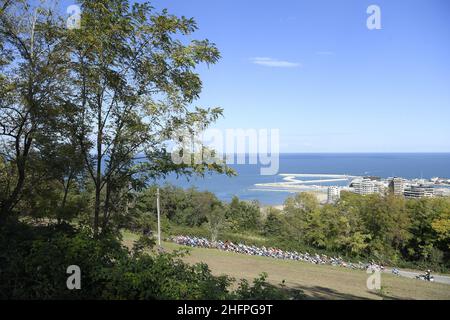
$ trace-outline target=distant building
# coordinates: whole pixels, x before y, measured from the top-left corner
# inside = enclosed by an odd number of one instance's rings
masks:
[[[434,197],[435,193],[434,187],[430,185],[426,185],[421,184],[417,185],[412,185],[406,188],[405,187],[404,196],[407,198],[411,198],[409,199],[415,198]]]
[[[368,179],[374,181],[380,181],[382,180],[381,177],[375,176],[364,176],[364,179]]]
[[[356,179],[352,181],[351,186],[352,187],[353,187],[354,192],[361,195],[367,195],[380,192],[379,184],[376,180],[372,180],[368,178],[364,178],[360,179]]]
[[[327,197],[327,203],[333,203],[337,202],[340,198],[340,190],[339,188],[335,186],[332,186],[328,188]]]
[[[396,195],[398,196],[402,196],[404,195],[405,187],[406,180],[402,178],[396,177],[392,179],[389,185],[390,190]]]

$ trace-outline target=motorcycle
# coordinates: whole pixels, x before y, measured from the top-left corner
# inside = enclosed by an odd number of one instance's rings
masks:
[[[417,274],[416,279],[425,281],[434,282],[434,277],[431,275],[425,274],[421,274],[423,275],[418,275]]]

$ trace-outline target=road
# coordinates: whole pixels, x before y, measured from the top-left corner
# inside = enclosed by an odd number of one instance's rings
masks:
[[[433,274],[432,274],[434,278],[434,281],[437,282],[450,285],[450,276],[437,275]],[[424,272],[422,273],[413,272],[409,271],[405,271],[399,270],[399,275],[408,278],[415,279],[417,275],[424,274]],[[385,269],[384,273],[392,273],[392,269]],[[416,280],[419,281],[423,281],[421,280]]]

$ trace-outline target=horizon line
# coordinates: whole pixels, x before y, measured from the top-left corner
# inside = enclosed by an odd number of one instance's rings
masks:
[[[278,152],[278,154],[450,154],[450,151],[414,151],[396,152],[388,151],[384,152],[376,151],[354,151],[332,152],[323,151],[309,152],[298,152],[290,151],[288,152]],[[227,153],[229,154],[224,154],[227,155],[256,155],[260,153]],[[268,152],[265,154],[274,154],[276,153]]]

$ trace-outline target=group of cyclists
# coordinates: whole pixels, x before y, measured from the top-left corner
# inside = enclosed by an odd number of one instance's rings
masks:
[[[279,259],[301,261],[317,264],[338,266],[355,269],[365,270],[369,268],[382,270],[383,266],[373,263],[364,263],[360,262],[356,263],[348,262],[344,261],[342,257],[332,257],[322,254],[300,253],[296,251],[286,251],[276,248],[263,246],[259,247],[251,245],[246,245],[241,243],[237,244],[230,241],[218,241],[212,242],[205,238],[185,236],[176,236],[171,238],[171,241],[181,245],[192,247],[208,248],[237,253],[255,256],[261,256]]]
[[[322,254],[300,253],[296,251],[286,251],[276,248],[263,246],[259,247],[252,245],[246,245],[241,243],[237,244],[230,241],[209,241],[208,239],[200,237],[182,236],[173,236],[169,240],[180,245],[192,247],[206,248],[255,256],[262,256],[277,259],[300,261],[322,265],[329,265],[342,267],[361,270],[369,270],[382,272],[386,270],[382,264],[378,264],[373,261],[369,263],[356,262],[358,263],[344,261],[342,257],[332,257]],[[427,270],[426,274],[415,277],[418,279],[429,281],[435,280],[431,274],[431,270]],[[392,268],[392,274],[399,276],[401,272],[396,268]]]

